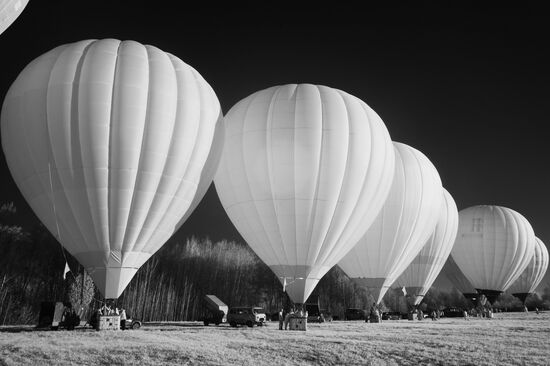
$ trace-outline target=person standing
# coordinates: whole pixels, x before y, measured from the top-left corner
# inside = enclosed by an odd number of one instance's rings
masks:
[[[126,328],[126,312],[124,308],[122,308],[120,312],[120,326],[122,330],[125,330]]]
[[[283,330],[284,316],[284,312],[282,308],[281,308],[278,314],[279,326],[279,330]]]

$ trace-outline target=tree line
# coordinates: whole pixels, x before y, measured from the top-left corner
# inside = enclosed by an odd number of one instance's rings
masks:
[[[259,306],[264,308],[268,314],[275,313],[289,301],[279,280],[246,244],[225,240],[213,242],[207,238],[192,237],[183,242],[169,242],[150,258],[139,270],[115,305],[126,310],[129,316],[146,321],[183,321],[200,319],[205,312],[204,295],[213,294],[230,306]],[[88,315],[103,304],[102,296],[84,270],[42,225],[38,224],[29,231],[17,223],[17,212],[13,204],[0,205],[0,324],[37,324],[42,301],[62,301],[71,303]],[[366,290],[356,285],[336,266],[323,277],[308,301],[319,302],[320,307],[331,313],[335,319],[343,319],[345,308],[356,308],[369,309],[375,298]],[[423,308],[466,307],[472,306],[458,291],[443,291],[432,288],[424,298]],[[407,311],[407,302],[400,289],[392,289],[386,294],[381,305],[382,311]],[[499,300],[502,307],[512,308],[522,304],[509,295],[503,295]],[[534,301],[540,306],[550,306],[550,287],[541,298],[534,297]],[[66,260],[72,271],[63,277]]]

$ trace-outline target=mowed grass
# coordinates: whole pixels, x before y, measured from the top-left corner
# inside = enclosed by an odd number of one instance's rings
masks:
[[[232,328],[226,325],[205,327],[198,323],[147,324],[139,330],[98,332],[90,329],[78,329],[74,331],[37,331],[29,327],[0,327],[0,364],[7,365],[235,365],[485,365],[550,365],[550,311],[538,315],[534,313],[496,313],[494,319],[443,318],[437,321],[426,320],[422,321],[386,321],[380,324],[372,324],[359,321],[339,321],[321,324],[308,324],[308,332],[278,330],[278,323],[272,321],[265,327],[246,327]]]

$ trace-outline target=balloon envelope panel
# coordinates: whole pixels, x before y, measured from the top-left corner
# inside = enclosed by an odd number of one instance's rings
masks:
[[[221,114],[219,103],[213,90],[195,70],[177,58],[152,46],[145,46],[135,42],[107,39],[83,41],[58,47],[33,61],[23,70],[9,90],[2,109],[2,144],[10,170],[17,185],[36,214],[61,243],[88,271],[106,298],[118,297],[141,265],[158,250],[179,226],[195,199],[201,182],[203,170],[209,156],[215,128]]]
[[[394,154],[389,135],[380,117],[361,100],[337,89],[307,84],[291,84],[274,87],[257,92],[237,103],[225,116],[226,140],[221,163],[215,179],[215,185],[223,205],[233,223],[254,251],[273,271],[286,286],[286,291],[294,302],[303,304],[321,277],[345,254],[368,227],[380,209],[390,188],[393,175]]]

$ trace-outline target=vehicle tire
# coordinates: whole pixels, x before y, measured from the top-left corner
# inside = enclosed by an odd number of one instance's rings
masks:
[[[135,323],[133,323],[131,327],[132,329],[136,330],[140,328],[141,326],[141,324],[137,322]]]
[[[247,321],[246,324],[248,327],[253,327],[254,325],[255,324],[251,321]]]
[[[208,320],[204,320],[203,322],[204,326],[208,326],[209,325],[209,321]]]
[[[235,322],[230,322],[230,326],[233,327],[237,327],[237,323]]]

